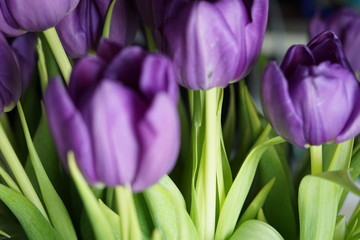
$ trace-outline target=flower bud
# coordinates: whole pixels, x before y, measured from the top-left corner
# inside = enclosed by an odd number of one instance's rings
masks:
[[[170,5],[166,10],[171,12],[165,16],[167,16],[164,26],[165,50],[172,58],[176,68],[179,83],[188,88],[195,90],[201,89],[206,90],[216,87],[225,87],[232,81],[237,81],[246,76],[255,62],[260,52],[267,22],[268,10],[268,0],[252,0],[248,1],[238,0],[220,0],[212,1],[209,0],[205,1],[189,1],[182,4],[175,0],[176,7]]]
[[[310,24],[310,35],[312,38],[324,31],[332,31],[338,36],[342,43],[345,54],[352,68],[355,72],[360,73],[360,60],[358,56],[359,52],[358,47],[360,43],[360,14],[353,9],[347,8],[343,8],[329,17],[321,17],[318,13],[312,20]]]
[[[82,0],[74,11],[62,20],[57,26],[57,30],[62,43],[67,53],[72,57],[76,58],[86,55],[89,49],[96,49],[99,41],[102,34],[105,21],[111,2],[110,0]],[[131,1],[119,0],[115,4],[112,14],[112,21],[110,27],[110,34],[109,38],[113,41],[123,46],[131,44],[135,36],[138,25],[138,17],[133,6]]]
[[[7,35],[16,36],[28,31],[33,32],[42,31],[55,26],[70,12],[76,7],[80,0],[65,0],[61,1],[55,0],[50,1],[48,0],[2,0],[0,3],[0,31]]]
[[[50,82],[45,94],[45,104],[51,129],[61,158],[66,162],[66,155],[69,150],[74,151],[78,164],[84,175],[91,184],[104,183],[109,186],[131,184],[133,191],[141,191],[158,181],[161,177],[172,169],[175,163],[179,149],[179,123],[176,104],[178,92],[172,64],[167,58],[159,54],[148,54],[138,47],[129,47],[119,52],[119,47],[102,41],[98,51],[98,56],[89,56],[80,60],[73,70],[68,91],[62,85],[57,78]]]
[[[360,127],[358,123],[360,119],[360,108],[358,103],[360,96],[360,86],[351,70],[345,57],[339,40],[333,32],[325,32],[311,41],[308,45],[297,45],[290,48],[286,54],[280,67],[274,62],[269,63],[264,72],[262,80],[262,102],[265,115],[277,133],[285,139],[301,147],[312,145],[318,145],[329,142],[341,142],[356,136],[360,131]]]

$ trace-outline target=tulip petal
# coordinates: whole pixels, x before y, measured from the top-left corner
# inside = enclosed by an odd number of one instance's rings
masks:
[[[130,184],[134,178],[138,164],[140,150],[138,140],[136,127],[144,110],[144,104],[140,98],[130,89],[115,80],[104,79],[98,86],[88,105],[84,106],[83,114],[89,130],[90,130],[96,164],[95,169],[97,177],[99,180],[109,186]]]
[[[12,43],[12,48],[16,55],[17,59],[18,62],[21,69],[22,79],[22,91],[24,91],[29,84],[32,78],[32,75],[35,68],[36,58],[36,51],[35,47],[37,38],[35,34],[33,33],[28,33],[23,35],[16,38]]]
[[[89,133],[84,121],[81,115],[75,107],[59,79],[55,78],[50,81],[45,93],[44,99],[47,115],[54,139],[60,156],[66,167],[67,165],[67,155],[68,151],[73,151],[80,169],[86,178],[91,183],[96,183],[97,179],[94,170],[95,168],[93,159],[91,143]]]
[[[142,147],[142,151],[141,162],[139,162],[139,168],[137,171],[136,178],[132,184],[132,189],[136,192],[141,191],[155,183],[164,175],[170,172],[176,162],[179,149],[179,143],[180,135],[178,115],[176,110],[176,106],[172,100],[165,94],[158,94],[152,103],[151,107],[147,111],[142,121],[139,126],[139,131]]]
[[[315,60],[309,48],[303,45],[294,45],[287,51],[281,64],[280,67],[284,74],[287,78],[291,77],[299,65],[308,66],[314,65],[315,64]]]
[[[0,106],[0,110],[1,114],[4,110],[4,107],[6,107],[17,102],[20,97],[22,88],[21,74],[19,66],[14,53],[7,41],[0,33],[0,59],[3,60],[0,65],[0,96],[2,104]]]
[[[215,87],[225,87],[232,80],[237,69],[240,56],[240,52],[236,37],[229,28],[227,23],[220,12],[212,3],[201,1],[189,4],[180,11],[178,16],[171,18],[165,28],[165,32],[168,52],[173,60],[180,84],[194,90],[202,89],[205,90]]]
[[[97,84],[100,79],[102,74],[105,67],[105,62],[100,58],[93,56],[89,56],[80,60],[77,64],[72,73],[69,86],[69,92],[71,97],[74,101],[76,106],[80,109],[83,103],[81,102],[86,101],[83,98],[88,95],[88,92],[92,90]]]
[[[178,88],[177,83],[175,77],[175,71],[172,64],[170,60],[162,55],[158,54],[151,54],[146,57],[143,63],[141,75],[140,80],[140,88],[142,92],[146,95],[151,98],[160,92],[164,92],[168,94],[171,98],[176,103],[178,99]]]
[[[289,83],[291,97],[296,111],[303,121],[303,130],[305,138],[310,145],[319,145],[323,143],[331,141],[336,138],[345,125],[352,111],[355,101],[354,97],[358,87],[355,79],[352,73],[347,69],[338,64],[330,64],[330,62],[324,62],[317,66],[309,67],[299,66],[293,77]]]
[[[301,119],[296,112],[289,94],[289,86],[286,79],[276,63],[273,61],[269,63],[264,72],[262,80],[262,105],[267,118],[277,133],[285,139],[303,148],[307,143],[301,130],[303,126],[302,120]]]
[[[23,30],[36,32],[37,31],[42,31],[48,28],[56,26],[64,17],[76,7],[80,0],[53,1],[43,0],[3,0],[1,6],[2,10],[6,10],[10,13],[14,20],[19,26]]]

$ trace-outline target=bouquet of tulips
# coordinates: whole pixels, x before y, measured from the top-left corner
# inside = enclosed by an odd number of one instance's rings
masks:
[[[61,240],[91,239],[102,240],[282,240],[360,240],[360,204],[348,217],[338,213],[349,193],[360,195],[360,190],[354,182],[360,174],[360,142],[356,137],[360,132],[360,96],[358,48],[360,41],[360,16],[355,10],[345,9],[326,17],[318,13],[310,23],[309,44],[291,46],[279,64],[260,54],[268,20],[269,0],[0,0],[0,239]],[[260,75],[262,111],[256,107],[245,80],[252,70]]]

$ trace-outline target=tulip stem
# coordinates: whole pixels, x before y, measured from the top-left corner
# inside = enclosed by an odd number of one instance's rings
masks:
[[[120,225],[121,239],[126,240],[141,239],[140,227],[137,215],[134,201],[132,193],[130,186],[119,186],[115,188],[115,192],[117,200],[118,206],[118,211],[120,218]]]
[[[218,132],[218,125],[217,110],[218,104],[217,89],[213,88],[205,92],[205,125],[204,142],[200,166],[198,189],[200,193],[200,202],[203,203],[199,205],[200,221],[200,234],[202,235],[202,239],[209,240],[214,238],[216,212],[216,172],[217,160],[219,156],[220,145],[220,140]]]
[[[55,28],[49,28],[43,32],[46,39],[55,58],[61,72],[66,83],[68,84],[69,82],[70,76],[72,69],[72,67],[61,42]]]
[[[147,40],[148,50],[152,52],[155,51],[156,51],[156,46],[152,32],[150,28],[146,26],[144,26],[146,39]]]
[[[310,146],[311,167],[311,172],[313,175],[318,174],[322,172],[322,145],[318,145],[320,146]]]

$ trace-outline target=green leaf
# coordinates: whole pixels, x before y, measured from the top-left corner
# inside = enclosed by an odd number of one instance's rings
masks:
[[[324,172],[320,174],[314,175],[314,176],[322,178],[330,181],[339,185],[343,187],[347,190],[359,196],[360,196],[360,190],[354,182],[351,176],[350,171],[351,170],[341,170],[337,171],[332,171]]]
[[[174,189],[175,185],[171,184],[172,186],[169,187],[169,178],[163,179],[157,184],[149,188],[143,192],[146,201],[152,217],[154,224],[157,229],[161,231],[164,240],[189,239],[199,239],[198,234],[186,210],[183,198],[179,196],[179,191]]]
[[[45,204],[51,221],[54,227],[61,235],[63,239],[70,240],[77,239],[75,231],[69,215],[65,206],[61,199],[54,188],[43,167],[31,138],[29,130],[26,121],[24,113],[21,106],[19,101],[17,107],[19,114],[22,123],[25,137],[28,147],[30,158],[32,162],[36,175],[39,184],[43,199]]]
[[[220,212],[218,223],[216,230],[215,239],[220,240],[229,238],[235,229],[236,223],[251,185],[259,162],[262,156],[267,149],[275,144],[279,144],[285,142],[281,137],[277,137],[263,143],[254,148],[249,154],[245,160],[232,185],[227,195],[223,206]]]
[[[102,239],[111,240],[115,239],[107,219],[103,213],[96,199],[77,166],[74,155],[71,151],[68,155],[68,163],[70,172],[73,179],[80,195],[92,226],[96,239]]]
[[[53,240],[59,239],[58,236],[59,235],[46,219],[43,216],[39,210],[27,199],[19,193],[1,184],[0,185],[0,200],[2,200],[14,214],[17,218],[25,231],[30,240]]]
[[[231,238],[229,239],[232,240],[283,240],[282,236],[272,227],[268,224],[261,221],[255,220],[249,220],[240,225],[240,226],[235,232]]]
[[[255,218],[258,212],[262,207],[275,182],[275,178],[274,178],[268,182],[261,190],[254,199],[243,214],[239,221],[238,225],[248,220],[253,219]]]
[[[346,220],[344,216],[340,216],[337,218],[336,225],[333,240],[345,240],[346,234]]]
[[[335,151],[332,157],[332,159],[328,168],[328,171],[340,170],[347,169],[350,165],[350,163],[352,155],[353,144],[354,140],[350,138],[350,140],[335,145],[336,147]]]
[[[120,228],[119,215],[114,212],[99,199],[98,202],[100,207],[110,224],[110,226],[114,234],[115,238],[116,239],[120,239],[121,234],[120,232]]]
[[[319,239],[333,239],[334,234],[339,202],[342,190],[340,186],[327,180],[322,179],[314,176],[307,176],[300,182],[299,193],[299,204],[300,226],[300,240]]]
[[[0,168],[0,175],[4,180],[7,185],[12,189],[20,193],[21,193],[21,191],[18,186],[8,173],[1,167]]]

